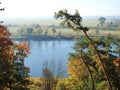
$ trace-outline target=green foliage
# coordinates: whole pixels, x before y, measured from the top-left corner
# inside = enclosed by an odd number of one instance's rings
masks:
[[[59,19],[63,19],[62,24],[63,25],[67,26],[68,28],[72,28],[74,30],[83,30],[85,32],[89,30],[87,27],[84,27],[81,25],[82,17],[80,17],[79,13],[76,9],[76,11],[73,15],[69,14],[67,10],[65,9],[66,10],[61,10],[54,14],[56,15],[54,16],[56,19],[61,18]]]
[[[96,90],[108,90],[107,86],[108,88],[108,86],[106,81],[102,81],[102,82],[98,84]]]
[[[54,14],[56,19],[60,18],[64,20],[63,21],[62,24],[68,26],[66,27],[71,28],[76,31],[80,31],[81,29],[87,38],[85,42],[82,37],[82,41],[81,39],[80,43],[76,43],[75,48],[74,46],[75,52],[76,53],[70,54],[70,61],[68,62],[72,62],[72,60],[76,60],[77,59],[83,62],[88,70],[90,77],[90,78],[86,77],[85,76],[86,80],[89,80],[91,78],[91,83],[92,90],[95,90],[96,87],[97,89],[96,84],[99,87],[98,85],[104,86],[104,81],[107,81],[108,86],[104,87],[111,90],[113,90],[113,88],[119,89],[120,88],[119,85],[120,79],[118,69],[114,68],[117,66],[118,67],[120,66],[119,63],[120,61],[118,56],[113,55],[113,50],[112,45],[115,45],[112,43],[114,43],[112,39],[114,38],[112,37],[110,37],[98,39],[93,39],[88,36],[87,31],[90,30],[86,27],[83,27],[81,24],[81,22],[82,18],[80,16],[78,12],[73,15],[69,14],[67,10],[61,10]],[[68,67],[71,71],[72,73],[78,69],[80,69],[80,73],[81,72],[86,69],[84,69],[82,66],[82,69],[78,67],[74,66],[72,67]],[[106,19],[104,17],[102,17],[100,18],[99,19],[101,23],[101,27],[104,24]],[[85,79],[78,76],[78,74],[73,74],[78,77],[81,78],[79,82],[81,82]],[[118,49],[119,46],[116,45]],[[100,80],[97,82],[95,81]],[[81,65],[80,62],[79,64]],[[118,51],[119,54],[119,50]],[[75,69],[72,69],[73,68]]]
[[[53,32],[53,36],[55,36],[56,30],[55,26],[54,24],[51,30]]]
[[[112,83],[113,82],[112,84],[113,84],[113,88],[116,87],[116,85],[118,85],[119,82],[120,82],[119,79],[120,79],[120,77],[119,77],[119,72],[116,72],[116,70],[119,71],[117,68],[115,68],[115,65],[113,64],[113,62],[115,63],[115,61],[114,60],[120,57],[115,55],[115,54],[113,54],[114,53],[114,50],[117,50],[117,52],[116,53],[119,53],[119,46],[120,46],[120,44],[119,45],[118,44],[117,45],[115,45],[116,43],[120,43],[119,41],[120,40],[114,37],[111,37],[112,36],[104,37],[104,39],[103,38],[94,38],[94,41],[96,43],[97,48],[100,54],[101,54],[102,60],[104,63],[106,68],[107,73],[109,73],[110,76],[109,77]],[[101,64],[97,62],[99,62],[99,60],[98,59],[97,56],[95,55],[94,51],[89,41],[88,41],[88,39],[85,38],[79,39],[76,42],[73,48],[75,51],[75,52],[70,54],[70,56],[69,59],[70,61],[69,62],[71,62],[72,61],[72,62],[75,61],[76,59],[80,59],[82,57],[80,56],[80,50],[83,50],[84,53],[84,58],[87,60],[87,64],[90,67],[90,69],[92,71],[92,74],[94,78],[95,85],[103,85],[105,89],[106,88],[107,89],[108,86],[103,84],[104,83],[104,80],[105,80],[104,73],[103,74],[102,67],[101,67]],[[82,72],[83,69],[85,71],[85,69],[83,68],[80,69],[80,68],[76,67],[76,71],[78,68],[80,71],[78,71],[84,73]],[[116,63],[117,66],[119,66],[119,64],[118,63]],[[74,64],[72,63],[71,67]],[[97,89],[97,90],[101,90],[101,89]],[[115,42],[115,39],[117,42]],[[72,70],[70,67],[67,67],[70,68]],[[117,77],[116,79],[115,77]],[[115,82],[117,83],[115,84]],[[118,88],[119,86],[117,86]],[[96,88],[98,88],[97,86]],[[113,46],[115,46],[113,47]],[[118,78],[119,77],[119,79]],[[118,45],[118,46],[117,45]],[[73,60],[73,61],[72,61]],[[80,64],[81,65],[81,64]],[[77,75],[77,74],[76,74]],[[85,74],[84,74],[85,75]],[[111,76],[112,76],[112,77]],[[87,78],[87,77],[86,77]],[[105,83],[106,84],[106,83]]]
[[[105,17],[101,17],[98,19],[100,22],[101,26],[103,26],[106,20],[106,18]]]

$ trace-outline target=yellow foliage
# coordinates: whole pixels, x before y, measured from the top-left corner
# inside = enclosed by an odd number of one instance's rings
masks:
[[[84,63],[83,64],[82,60],[78,59],[74,60],[70,60],[67,64],[68,68],[68,74],[72,76],[77,76],[82,77],[84,73],[85,75],[87,72],[86,71],[86,67]]]

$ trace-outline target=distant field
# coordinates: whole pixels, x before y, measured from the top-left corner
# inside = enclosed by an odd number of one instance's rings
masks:
[[[100,34],[105,35],[109,34],[118,35],[120,36],[120,30],[100,30]]]
[[[94,20],[91,19],[89,20],[83,20],[82,23],[84,26],[93,27],[97,26],[99,22],[97,19],[92,19]]]
[[[15,34],[19,33],[16,31],[18,31],[20,27],[10,27],[8,28],[11,33]]]
[[[58,26],[59,25],[61,21],[60,20],[56,20],[52,18],[52,19],[50,18],[48,19],[43,20],[45,19],[21,19],[7,20],[6,19],[5,24],[9,24],[13,25],[15,24],[20,26],[25,24],[29,26],[30,25],[34,24],[38,24],[42,26],[42,25],[47,26],[54,25]],[[68,29],[63,28],[59,29],[60,28],[56,28],[56,35],[58,35],[58,33],[61,33],[62,36],[70,36],[68,37],[82,35],[84,34],[81,32],[77,33],[79,32],[75,32],[71,29],[66,28]],[[97,19],[86,19],[82,21],[82,25],[84,26],[93,27],[97,26],[99,22]],[[120,30],[116,31],[118,30],[99,30],[99,32],[101,35],[114,34],[118,35],[120,34]],[[16,36],[14,35],[18,36],[18,30],[21,28],[19,27],[10,27],[8,28],[12,34],[12,35]],[[96,30],[89,30],[88,33],[90,35],[94,35],[96,34],[95,31]],[[48,31],[48,35],[52,36],[53,34],[50,28]]]
[[[71,29],[67,28],[68,29],[56,29],[56,33],[55,34],[57,37],[58,33],[61,33],[61,36],[70,37],[75,37],[80,35],[84,35],[82,31],[81,32],[77,32]],[[111,30],[99,30],[99,35],[106,35],[110,34],[115,35],[120,35],[120,30],[113,30],[115,31]],[[17,37],[18,37],[19,33],[18,34],[19,27],[12,27],[8,28],[10,31],[12,35],[12,36]],[[89,30],[88,33],[90,35],[96,35],[95,30]],[[51,36],[53,36],[53,34],[50,28],[48,31],[48,35]]]

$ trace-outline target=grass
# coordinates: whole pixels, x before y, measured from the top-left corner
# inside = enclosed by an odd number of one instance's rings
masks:
[[[41,85],[41,79],[39,78],[30,77],[31,85],[29,86],[30,90],[39,90],[39,89]]]
[[[8,30],[13,34],[17,34],[18,33],[17,30],[19,30],[20,27],[9,27]]]
[[[56,29],[55,37],[56,36],[58,36],[58,33],[61,33],[61,36],[68,37],[75,37],[81,35],[85,35],[81,32],[75,32],[74,30],[67,28],[68,29],[62,28],[64,29]],[[99,35],[106,35],[110,34],[115,35],[119,35],[120,31],[120,30],[99,30]],[[16,31],[18,31],[20,27],[11,27],[7,29],[11,30],[10,31],[12,35],[12,36],[17,37],[19,36],[19,33]],[[96,35],[95,30],[89,30],[88,33],[90,35]],[[48,32],[47,36],[48,35],[49,36],[53,36],[53,33],[51,29],[49,29]],[[45,30],[43,33],[44,35]]]
[[[100,30],[100,34],[104,35],[111,34],[116,35],[120,35],[120,30]]]
[[[23,24],[27,24],[29,26],[33,24],[33,23],[43,25],[49,26],[55,24],[55,25],[59,25],[60,21],[61,20],[55,20],[51,19],[47,20],[39,19],[33,19],[35,20],[31,19],[27,19],[23,20],[25,19],[18,20],[17,24],[15,19],[12,21],[7,21],[7,23],[20,25],[21,27]],[[56,31],[56,35],[55,33],[56,37],[60,31],[61,35],[61,36],[74,37],[75,36],[82,35],[84,34],[80,32],[78,33],[79,32],[75,32],[71,29],[69,29],[67,28],[68,29],[63,28],[61,29],[57,28]],[[82,25],[85,26],[89,27],[93,27],[98,26],[96,25],[100,22],[96,19],[90,19],[86,20],[86,19],[82,21]],[[118,30],[99,30],[99,33],[102,35],[106,35],[110,34],[119,35],[120,31],[120,30],[116,31]],[[21,28],[19,27],[11,27],[7,28],[9,29],[13,36],[18,36],[18,32],[17,31]],[[90,35],[95,35],[95,33],[96,35],[95,30],[89,30],[88,33]],[[49,36],[53,36],[53,33],[50,27],[48,30],[48,34]],[[46,29],[47,28],[43,28],[44,30],[42,34],[44,34],[44,33]]]
[[[85,20],[82,22],[83,26],[92,27],[94,27],[98,25],[99,21],[97,19],[93,20],[92,19],[88,20]]]

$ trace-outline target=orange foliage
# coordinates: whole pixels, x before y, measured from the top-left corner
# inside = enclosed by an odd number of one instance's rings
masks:
[[[2,25],[0,25],[0,32],[4,30],[5,29],[7,29]]]
[[[20,45],[18,45],[18,48],[26,50],[28,52],[30,52],[30,50],[29,46],[24,39]]]
[[[13,51],[9,51],[8,54],[8,56],[13,56],[14,54],[14,52]]]
[[[30,52],[30,48],[26,41],[27,40],[23,40],[21,44],[18,44],[14,41],[13,40],[14,46],[15,44],[17,48],[21,50],[23,50],[27,53],[29,54]]]
[[[5,58],[2,60],[7,60],[12,59],[13,61],[14,57],[14,54],[15,56],[17,51],[17,56],[19,52],[19,56],[21,54],[22,56],[22,53],[25,57],[30,53],[30,49],[29,46],[24,39],[21,44],[19,44],[14,41],[13,41],[9,38],[10,34],[9,30],[4,26],[2,25],[0,25],[0,48],[1,52],[0,55],[1,57],[0,58]]]
[[[13,44],[12,43],[12,42],[9,38],[10,34],[9,31],[5,26],[1,25],[0,26],[0,47],[5,47]]]
[[[113,61],[113,64],[116,66],[120,66],[120,58],[117,58],[117,59]]]
[[[18,44],[14,41],[13,41],[9,38],[10,34],[8,29],[5,26],[1,25],[0,25],[0,90],[2,90],[4,89],[1,89],[2,86],[2,88],[7,87],[10,88],[9,84],[10,86],[10,84],[14,87],[16,84],[17,86],[17,83],[21,85],[20,87],[23,86],[22,88],[26,86],[26,84],[21,84],[25,82],[25,83],[28,82],[26,83],[30,82],[28,81],[23,78],[27,78],[28,76],[29,68],[25,67],[24,64],[24,58],[27,57],[28,53],[30,53],[30,51],[29,47],[26,42],[27,41],[22,41],[22,43],[20,44]],[[19,76],[21,77],[17,78],[19,74]],[[24,90],[22,89],[21,89],[19,90]],[[24,74],[26,75],[23,75]],[[18,86],[19,88],[19,85]]]
[[[0,26],[0,38],[6,38],[10,36],[10,34],[8,30],[5,26],[1,25]]]

